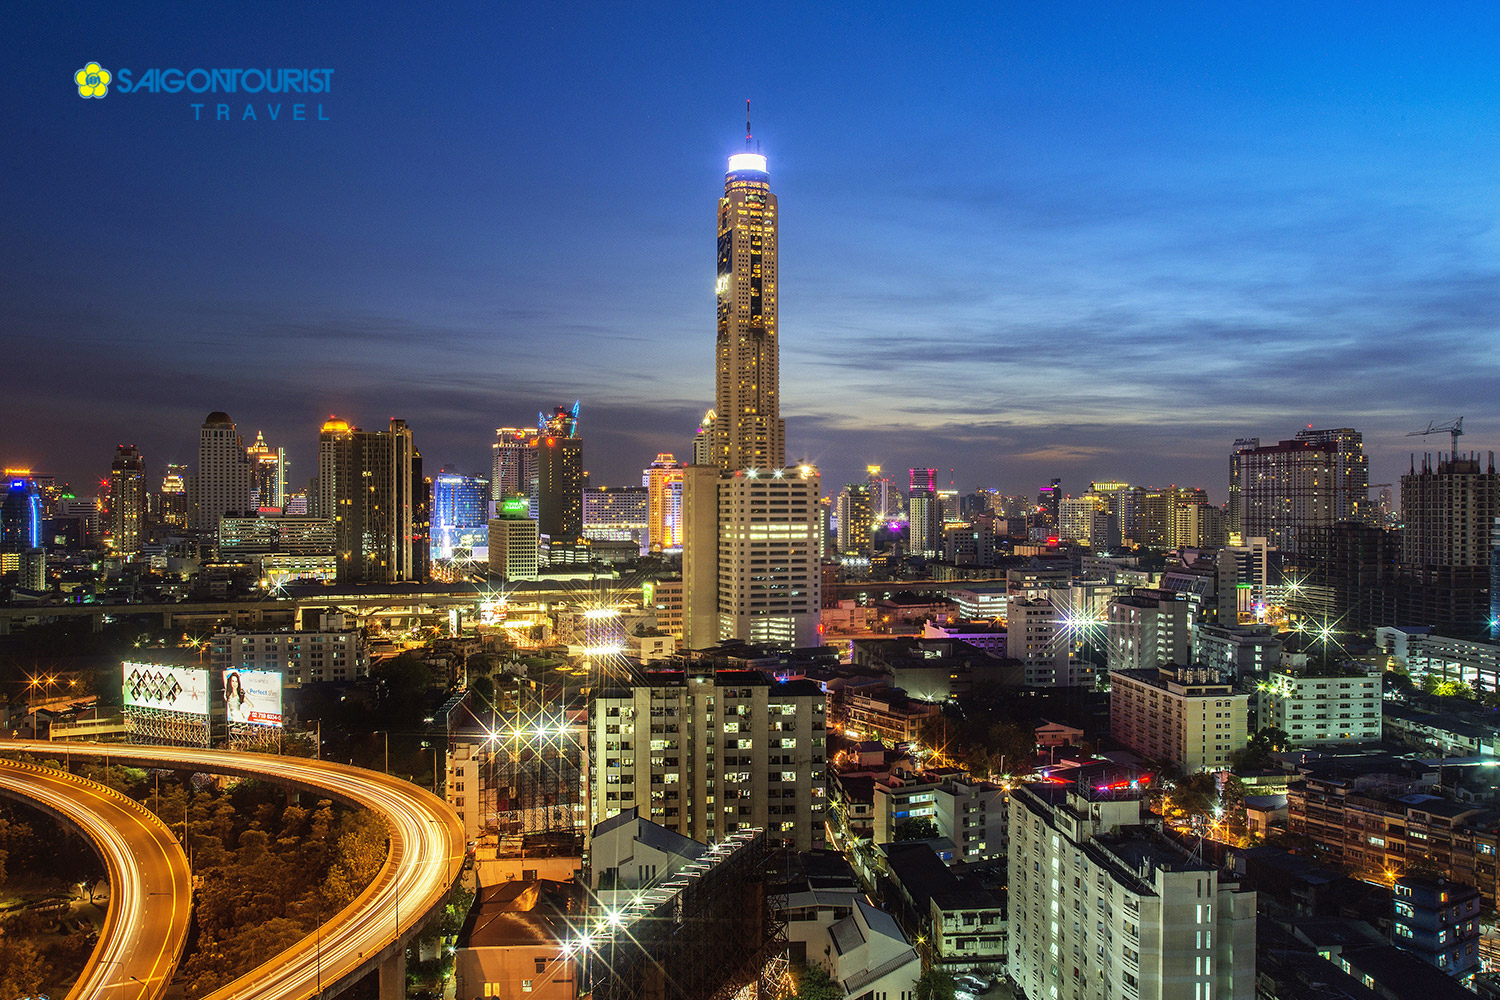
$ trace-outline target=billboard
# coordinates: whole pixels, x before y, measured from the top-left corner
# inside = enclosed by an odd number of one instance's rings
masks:
[[[209,714],[209,672],[204,669],[126,661],[123,665],[123,705],[127,708],[144,708],[170,711],[207,718]]]
[[[282,674],[278,671],[242,669],[225,671],[223,677],[223,691],[226,715],[229,723],[265,726],[282,726]]]

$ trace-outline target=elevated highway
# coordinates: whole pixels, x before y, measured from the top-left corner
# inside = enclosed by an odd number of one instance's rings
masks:
[[[350,905],[324,922],[314,934],[211,994],[208,1000],[285,1000],[332,997],[374,969],[379,969],[381,1000],[404,996],[404,948],[442,905],[460,875],[466,846],[458,816],[442,799],[405,781],[377,772],[326,761],[202,749],[0,739],[0,754],[26,753],[69,762],[73,759],[251,777],[372,810],[386,821],[390,844],[385,863],[370,885]],[[185,905],[190,898],[186,884],[174,892],[174,904]]]
[[[191,915],[191,878],[187,860],[174,835],[153,813],[133,800],[103,785],[46,767],[0,759],[0,795],[34,805],[81,830],[91,839],[104,861],[110,883],[110,897],[98,943],[69,994],[69,1000],[154,1000],[162,996],[172,977],[186,941]]]

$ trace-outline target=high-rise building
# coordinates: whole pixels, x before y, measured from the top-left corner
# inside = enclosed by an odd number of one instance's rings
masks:
[[[1256,995],[1256,894],[1226,879],[1219,866],[1153,830],[1144,787],[1127,773],[1103,768],[1048,783],[1027,784],[1011,791],[1008,829],[1009,911],[1009,974],[1029,997],[1068,997],[1072,1000],[1252,1000]]]
[[[1175,547],[1208,549],[1221,547],[1228,542],[1222,509],[1206,502],[1189,502],[1180,504],[1175,508],[1172,534]]]
[[[682,497],[683,469],[672,453],[659,453],[655,461],[643,472],[643,484],[649,491],[648,520],[648,543],[651,551],[658,552],[680,549],[682,545]]]
[[[200,430],[197,474],[194,481],[195,527],[204,534],[216,534],[222,517],[228,513],[243,513],[252,510],[251,498],[253,477],[249,455],[229,416],[220,410],[209,414]]]
[[[113,551],[122,558],[130,559],[140,551],[146,523],[146,474],[144,461],[135,445],[119,445],[112,463],[110,478],[110,526]]]
[[[692,465],[716,465],[715,450],[715,411],[711,409],[706,412],[694,436],[692,444]]]
[[[784,426],[779,406],[778,243],[777,199],[770,189],[766,157],[748,150],[729,157],[724,193],[718,205],[716,395],[714,428],[716,465],[725,472],[780,469],[785,466]]]
[[[465,476],[443,470],[432,478],[431,553],[433,559],[451,559],[456,550],[472,550],[486,546],[491,487],[486,478]]]
[[[1059,478],[1053,478],[1050,483],[1039,488],[1038,497],[1038,512],[1042,515],[1045,525],[1049,528],[1054,530],[1058,527],[1062,494]]]
[[[33,478],[11,475],[4,499],[0,504],[0,554],[9,557],[4,569],[15,569],[19,562],[18,555],[42,544],[42,506],[40,493]]]
[[[420,582],[426,580],[429,563],[430,497],[411,430],[404,420],[392,418],[387,430],[367,432],[331,417],[319,435],[319,517],[328,518],[327,509],[334,510],[339,582],[356,583]]]
[[[1108,660],[1111,670],[1155,669],[1169,664],[1188,665],[1191,654],[1191,627],[1193,623],[1193,606],[1185,592],[1139,588],[1131,594],[1114,598],[1109,607],[1107,630],[1108,638]]]
[[[1148,490],[1142,495],[1141,518],[1141,541],[1146,547],[1158,549],[1169,549],[1178,547],[1183,544],[1176,535],[1179,523],[1178,510],[1186,504],[1208,504],[1207,492],[1200,488],[1186,488],[1173,486]]]
[[[1401,534],[1401,572],[1405,621],[1476,628],[1490,624],[1491,529],[1500,513],[1500,480],[1492,452],[1484,469],[1477,454],[1443,459],[1440,453],[1435,465],[1427,455],[1419,468],[1413,458],[1412,471],[1401,477],[1401,506],[1404,525]]]
[[[1210,668],[1177,665],[1154,668],[1115,670],[1110,672],[1110,737],[1149,760],[1171,764],[1188,774],[1204,770],[1219,771],[1229,768],[1230,755],[1246,746],[1249,694],[1235,691],[1230,677]]]
[[[867,465],[867,479],[873,516],[878,525],[900,515],[900,497],[892,478],[882,475],[882,467],[878,465]]]
[[[352,494],[351,478],[352,474],[351,462],[353,454],[351,443],[354,431],[346,421],[331,415],[320,428],[319,439],[317,491],[309,496],[311,514],[324,518],[338,520],[342,514],[338,498],[341,493],[346,497]]]
[[[684,470],[684,639],[689,649],[706,648],[727,640],[812,646],[821,644],[821,566],[819,548],[819,473],[806,465],[767,473],[746,471],[727,478],[711,468],[693,466]]]
[[[166,527],[181,529],[188,527],[190,509],[189,508],[187,488],[187,466],[180,464],[168,464],[161,485],[159,511],[159,519],[161,524]]]
[[[528,494],[533,476],[532,461],[534,453],[527,447],[535,433],[523,428],[505,427],[496,429],[496,439],[492,446],[492,475],[490,480],[491,500],[498,502],[504,497],[519,494]]]
[[[1107,547],[1108,539],[1100,539],[1098,543],[1094,543],[1094,525],[1095,515],[1101,513],[1107,514],[1107,502],[1100,496],[1086,494],[1080,497],[1067,497],[1059,501],[1058,510],[1057,535],[1063,541],[1079,542],[1086,545],[1095,544],[1099,547]]]
[[[1293,439],[1255,448],[1238,448],[1231,457],[1231,464],[1239,463],[1239,492],[1230,499],[1238,506],[1237,525],[1229,525],[1243,537],[1265,537],[1272,546],[1293,555],[1303,551],[1307,543],[1303,537],[1306,529],[1326,527],[1343,520],[1364,520],[1368,505],[1368,466],[1360,433],[1350,428],[1300,431]]]
[[[924,557],[933,557],[940,551],[942,520],[936,494],[936,469],[909,469],[908,511],[909,520],[908,533],[908,548],[911,554]]]
[[[538,547],[539,539],[536,522],[529,517],[529,501],[524,493],[500,498],[495,517],[489,523],[489,575],[504,580],[520,580],[535,579],[538,571]]]
[[[1240,453],[1250,451],[1260,448],[1260,439],[1256,437],[1235,439],[1231,450],[1228,501],[1226,507],[1226,526],[1229,533],[1238,534],[1242,533],[1242,475]]]
[[[822,846],[824,834],[826,736],[824,718],[826,699],[816,685],[805,680],[774,684],[758,671],[689,671],[646,675],[634,684],[596,687],[589,708],[589,779],[592,825],[633,806],[643,818],[703,842],[720,841],[740,828],[755,827],[801,851]]]
[[[284,448],[272,449],[266,444],[262,433],[258,431],[255,442],[247,449],[247,457],[250,461],[252,478],[251,493],[251,505],[259,510],[280,511],[285,507],[285,480],[287,467]]]
[[[871,551],[873,516],[870,488],[867,483],[847,484],[839,494],[837,502],[838,532],[838,546],[840,553],[848,555],[868,555]]]
[[[584,537],[592,541],[632,541],[641,546],[646,536],[650,518],[650,492],[648,486],[602,487],[588,486],[583,489],[582,509]]]
[[[553,560],[571,561],[568,554],[578,549],[584,528],[582,509],[584,478],[582,458],[582,439],[578,435],[579,405],[576,401],[571,409],[559,406],[548,416],[539,415],[538,429],[531,439],[530,448],[535,457],[536,479],[536,517],[539,531]]]

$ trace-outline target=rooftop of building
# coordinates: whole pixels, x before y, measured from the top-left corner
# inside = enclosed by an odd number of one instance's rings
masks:
[[[490,886],[481,886],[471,907],[459,935],[459,948],[488,948],[532,945],[546,947],[568,939],[571,925],[582,913],[582,890],[576,883],[541,879],[504,881]]]
[[[1111,679],[1126,678],[1163,690],[1170,690],[1191,697],[1211,697],[1218,698],[1231,697],[1248,698],[1247,694],[1233,692],[1231,681],[1218,669],[1200,665],[1186,666],[1170,663],[1157,668],[1139,668],[1110,670]]]
[[[708,846],[639,816],[637,808],[631,806],[595,825],[589,839],[596,840],[616,830],[636,824],[634,840],[665,853],[695,859],[708,852]]]
[[[1358,978],[1368,978],[1379,984],[1383,993],[1403,997],[1421,997],[1425,1000],[1474,1000],[1475,994],[1462,986],[1458,981],[1420,959],[1389,944],[1347,949],[1341,954],[1342,961],[1348,964],[1350,973]]]

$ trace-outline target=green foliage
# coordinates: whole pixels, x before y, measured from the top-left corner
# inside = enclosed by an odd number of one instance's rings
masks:
[[[1010,721],[994,721],[982,713],[975,713],[961,720],[955,720],[941,714],[925,721],[921,733],[921,743],[939,752],[944,760],[960,765],[977,777],[987,778],[993,775],[1029,773],[1036,750],[1034,731]]]
[[[1246,747],[1232,753],[1229,762],[1231,771],[1265,770],[1274,767],[1275,761],[1271,754],[1281,752],[1287,749],[1290,737],[1286,732],[1275,727],[1263,727],[1251,736]]]
[[[843,991],[832,979],[828,972],[819,965],[796,966],[793,975],[797,985],[795,996],[796,1000],[842,1000]]]
[[[0,997],[10,998],[27,996],[39,993],[44,985],[44,978],[48,971],[38,948],[30,942],[6,936],[0,936]]]
[[[928,840],[937,838],[941,833],[931,819],[924,817],[911,817],[898,824],[893,831],[893,837],[895,841]]]
[[[955,976],[947,970],[937,967],[933,967],[924,972],[917,981],[914,996],[915,1000],[955,1000],[956,990]]]

